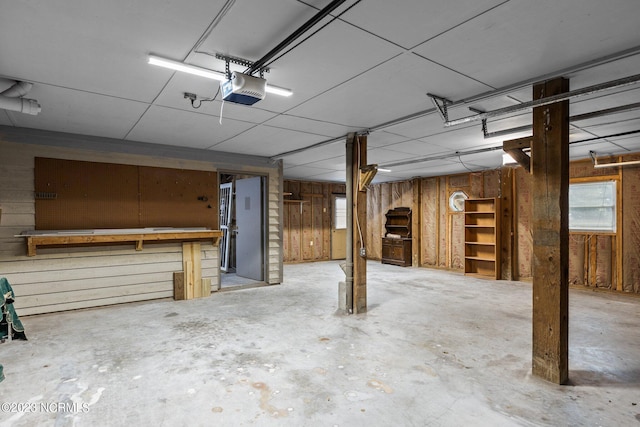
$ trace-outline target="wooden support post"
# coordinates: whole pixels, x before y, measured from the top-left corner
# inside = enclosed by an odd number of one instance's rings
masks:
[[[500,204],[501,212],[496,212],[496,215],[500,215],[500,221],[498,225],[501,227],[500,234],[501,238],[501,242],[497,242],[499,245],[497,249],[503,251],[500,257],[501,263],[501,273],[500,277],[504,280],[514,280],[514,276],[515,266],[514,261],[516,250],[514,244],[514,236],[516,233],[513,214],[514,206],[513,184],[515,173],[514,169],[509,167],[503,167],[500,172],[501,176],[500,183],[500,190],[501,200]]]
[[[356,136],[353,146],[353,185],[352,189],[353,193],[353,224],[352,228],[353,238],[353,314],[363,313],[367,311],[366,261],[366,256],[362,256],[361,249],[366,247],[364,237],[366,230],[366,188],[360,189],[359,181],[360,175],[360,169],[367,165],[367,136]]]
[[[568,380],[568,203],[569,170],[569,101],[563,101],[533,109],[533,122],[534,136],[532,146],[531,168],[533,173],[533,355],[532,370],[533,374],[546,380],[558,384],[565,384]],[[533,86],[533,99],[539,99],[569,91],[569,81],[563,78],[559,78]]]
[[[202,277],[201,266],[201,246],[199,242],[185,242],[183,245],[183,263],[185,294],[185,299],[199,298],[202,297],[202,286],[201,281]]]
[[[414,178],[412,181],[413,196],[411,232],[412,242],[412,266],[417,267],[421,267],[421,249],[422,251],[421,234],[420,230],[422,226],[421,220],[422,214],[422,180],[419,178]]]

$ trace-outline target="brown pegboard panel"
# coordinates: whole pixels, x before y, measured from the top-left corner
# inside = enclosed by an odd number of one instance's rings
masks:
[[[138,226],[138,193],[137,170],[136,166],[42,158],[35,158],[35,191],[36,229],[43,230],[50,229],[129,228]]]
[[[213,172],[147,167],[140,166],[139,171],[140,175],[140,209],[141,227],[206,227],[214,229],[218,229],[218,192],[217,173]]]
[[[36,230],[47,230],[155,227],[201,227],[218,228],[218,196],[217,173],[213,172],[147,167],[127,165],[42,158],[35,158]]]

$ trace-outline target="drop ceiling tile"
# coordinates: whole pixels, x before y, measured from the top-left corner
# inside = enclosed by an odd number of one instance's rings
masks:
[[[597,0],[567,0],[560,2],[553,0],[539,0],[534,2],[510,1],[418,47],[416,52],[450,68],[497,88],[547,74],[615,52],[634,47],[638,44],[637,19],[640,14],[640,3],[635,1],[615,0],[604,2]]]
[[[283,157],[285,164],[292,165],[296,165],[307,164],[314,161],[320,161],[328,159],[340,158],[344,158],[346,152],[345,143],[344,141],[338,141],[330,144],[315,148],[310,148],[301,152]]]
[[[346,135],[350,132],[358,130],[344,126],[327,122],[316,120],[312,118],[299,117],[283,114],[274,117],[265,122],[265,125],[304,132],[324,136],[328,138],[333,138],[342,136],[346,139]]]
[[[351,127],[370,128],[389,121],[390,117],[401,118],[424,109],[428,100],[426,93],[435,91],[455,92],[460,98],[479,91],[484,91],[488,87],[459,75],[453,75],[446,69],[412,54],[404,54],[384,63],[353,79],[291,110],[291,114],[304,117],[311,117],[335,123],[342,123]]]
[[[389,127],[385,127],[384,131],[397,135],[399,135],[408,139],[416,139],[424,137],[428,135],[440,133],[445,131],[444,122],[440,115],[434,112],[426,115],[422,117],[400,123]],[[429,99],[425,97],[425,108],[432,108]]]
[[[16,37],[0,37],[0,50],[3,58],[0,75],[41,83],[46,83],[141,101],[150,102],[158,93],[173,72],[146,64],[150,52],[178,60],[185,55],[223,4],[223,0],[197,0],[187,3],[176,1],[163,2],[161,8],[154,0],[143,0],[132,2],[70,0],[53,2],[44,0],[25,2],[5,2],[0,15],[0,28],[4,35],[17,35],[21,41],[16,44]]]
[[[217,24],[197,51],[213,53],[220,53],[253,61],[257,60],[277,45],[304,23],[316,14],[317,10],[296,0],[271,0],[267,2],[241,1],[232,2],[231,6],[219,19]]]
[[[454,162],[444,159],[445,160],[430,161],[399,166],[393,166],[390,173],[380,174],[380,178],[387,177],[393,177],[397,179],[409,179],[414,177],[446,175],[460,172],[460,169],[464,169],[462,165],[458,162]]]
[[[367,0],[366,4],[358,5],[343,15],[343,19],[359,27],[406,48],[410,48],[451,29],[470,19],[503,2],[503,0],[465,0],[453,2],[436,2],[419,0],[405,1],[398,3],[382,0]]]
[[[636,53],[635,55],[631,55],[616,61],[607,61],[601,65],[589,68],[566,76],[570,81],[570,86],[571,90],[596,85],[631,76],[636,75],[640,69],[640,54]],[[622,51],[624,49],[616,49],[618,50]]]
[[[344,172],[336,171],[331,172],[327,172],[316,174],[312,174],[308,175],[308,178],[305,178],[305,176],[299,176],[300,179],[309,179],[314,181],[337,182],[343,183],[347,180]]]
[[[415,157],[410,154],[400,152],[386,149],[382,148],[375,148],[367,150],[367,159],[368,163],[373,164],[377,164],[381,165],[392,162],[399,161],[408,160]]]
[[[617,134],[619,133],[636,131],[640,130],[640,118],[636,113],[633,118],[627,120],[616,122],[606,122],[599,124],[585,126],[581,126],[582,129],[598,136],[604,136]]]
[[[474,171],[486,169],[491,169],[500,168],[502,165],[502,156],[505,152],[501,149],[481,153],[477,153],[470,155],[463,155],[459,156],[458,160],[462,165],[462,166]]]
[[[129,135],[127,139],[145,142],[165,144],[183,147],[200,148],[209,148],[217,143],[228,139],[245,131],[255,125],[226,118],[220,125],[217,117],[201,114],[196,114],[182,110],[156,106],[152,106]]]
[[[42,105],[42,111],[36,116],[19,113],[14,114],[16,126],[87,135],[91,135],[119,139],[123,139],[146,109],[146,104],[138,102],[53,86],[41,85],[35,85],[28,95],[30,99],[35,99]]]
[[[449,151],[449,149],[436,144],[419,140],[412,140],[386,146],[388,149],[399,152],[413,155],[419,157],[430,155],[442,154],[443,153]]]
[[[295,166],[291,167],[284,167],[284,174],[285,178],[289,179],[302,178],[306,176],[316,176],[322,174],[332,174],[336,172],[330,169],[311,167],[313,166]]]
[[[618,146],[605,141],[599,140],[601,141],[595,141],[584,143],[570,145],[570,158],[574,160],[590,158],[590,151],[594,151],[598,157],[622,153],[624,150]]]
[[[330,159],[321,160],[317,161],[309,162],[308,165],[319,168],[328,169],[338,171],[346,171],[346,156],[341,156],[343,157],[338,157]]]
[[[261,107],[271,111],[284,112],[353,77],[402,52],[400,48],[339,20],[330,22],[330,18],[325,18],[317,26],[328,25],[308,38],[304,36],[295,42],[270,65],[271,71],[264,76],[270,84],[291,89],[294,94],[288,98],[269,95],[261,102]],[[301,3],[290,0],[277,0],[273,2],[257,2],[237,3],[211,34],[203,46],[202,50],[226,53],[256,61],[288,36],[317,11],[312,8],[301,7]],[[265,16],[264,22],[243,35],[238,29],[238,22],[242,22],[242,16],[248,13],[252,16]],[[272,13],[277,8],[284,13]],[[241,47],[245,48],[237,51]]]
[[[367,144],[369,148],[382,148],[386,146],[391,145],[410,139],[404,136],[395,134],[393,132],[389,132],[386,127],[385,130],[377,131],[373,132],[369,135],[367,140]]]
[[[212,149],[219,151],[247,154],[270,157],[304,146],[312,145],[326,139],[321,136],[267,126],[261,125],[252,128],[238,135],[219,143],[212,145]]]
[[[12,120],[9,116],[10,114],[12,117],[16,114],[21,114],[21,113],[6,111],[8,110],[0,110],[0,125],[12,126],[15,119]]]
[[[571,116],[593,112],[626,105],[637,104],[640,100],[640,87],[631,86],[615,92],[609,91],[600,92],[596,95],[585,97],[576,98],[571,101],[570,106],[570,112]],[[637,107],[631,111],[636,114],[636,116],[640,115],[640,108]],[[608,115],[601,117],[610,117]]]

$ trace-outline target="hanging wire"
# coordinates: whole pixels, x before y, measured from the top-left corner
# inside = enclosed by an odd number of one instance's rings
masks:
[[[462,161],[461,156],[459,153],[458,156],[457,155],[459,161],[465,168],[466,169],[470,172],[474,172],[475,171],[471,169]]]
[[[220,88],[218,85],[218,89],[216,93],[213,97],[209,98],[205,98],[197,99],[198,103],[197,107],[195,104],[196,99],[191,99],[191,104],[193,109],[199,109],[201,106],[202,102],[211,102],[215,100],[219,94],[220,92]]]

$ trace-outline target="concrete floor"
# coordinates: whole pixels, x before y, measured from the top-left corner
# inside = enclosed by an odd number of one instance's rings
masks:
[[[160,301],[22,318],[30,341],[0,344],[0,361],[4,366],[6,378],[0,385],[1,425],[30,426],[390,426],[636,426],[640,424],[640,314],[639,298],[571,290],[570,351],[571,386],[556,386],[531,377],[531,291],[528,283],[489,281],[437,270],[395,267],[369,262],[369,313],[360,316],[336,317],[338,281],[343,277],[337,262],[285,265],[285,284],[215,294],[209,298],[187,301]],[[26,402],[29,412],[10,412]]]

